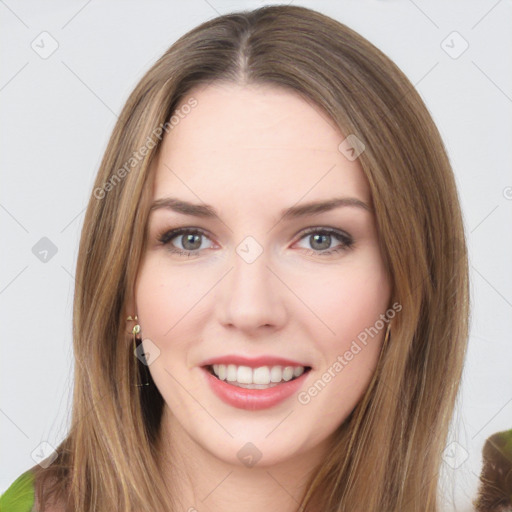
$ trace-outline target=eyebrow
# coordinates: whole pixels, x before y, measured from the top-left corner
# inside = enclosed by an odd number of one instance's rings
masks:
[[[296,206],[289,207],[281,211],[281,217],[284,219],[290,219],[314,215],[329,211],[341,207],[357,207],[372,212],[372,210],[368,204],[356,198],[350,197],[341,197],[332,199],[325,201],[315,201]],[[204,218],[220,218],[216,210],[211,205],[205,204],[196,204],[175,198],[171,197],[165,197],[154,201],[151,206],[150,212],[160,209],[168,209],[186,215]]]

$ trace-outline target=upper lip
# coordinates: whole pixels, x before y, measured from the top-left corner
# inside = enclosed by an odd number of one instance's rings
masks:
[[[295,361],[290,359],[274,356],[261,356],[252,358],[236,355],[225,355],[208,359],[202,362],[199,366],[209,366],[215,364],[233,364],[239,366],[247,366],[253,368],[265,366],[280,366],[287,367],[285,366],[298,367],[310,367],[310,365]]]

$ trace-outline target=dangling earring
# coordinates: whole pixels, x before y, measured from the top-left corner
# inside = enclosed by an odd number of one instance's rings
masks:
[[[138,317],[135,315],[133,318],[131,315],[125,320],[130,321],[134,321],[137,323],[133,327],[131,332],[133,336],[133,347],[134,355],[139,359],[137,352],[137,343],[136,345],[137,336],[140,332],[141,328],[138,322]],[[146,382],[139,384],[135,384],[136,387],[141,387],[150,385],[149,380],[147,367],[148,366],[144,365],[145,368]],[[137,366],[138,369],[138,363]]]

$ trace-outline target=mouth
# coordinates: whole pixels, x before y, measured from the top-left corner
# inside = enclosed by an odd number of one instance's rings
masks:
[[[248,389],[268,389],[297,379],[312,369],[308,366],[263,366],[254,368],[247,366],[240,366],[232,364],[224,365],[222,364],[204,365],[203,368],[216,378],[221,381],[233,386]]]

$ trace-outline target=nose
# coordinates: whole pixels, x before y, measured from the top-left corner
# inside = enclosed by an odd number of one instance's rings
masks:
[[[220,295],[218,305],[221,322],[226,326],[234,327],[247,333],[256,332],[263,327],[277,329],[284,325],[287,315],[285,304],[286,286],[277,278],[265,250],[253,261],[235,251],[233,256],[230,260],[230,270],[224,278],[220,288]]]

